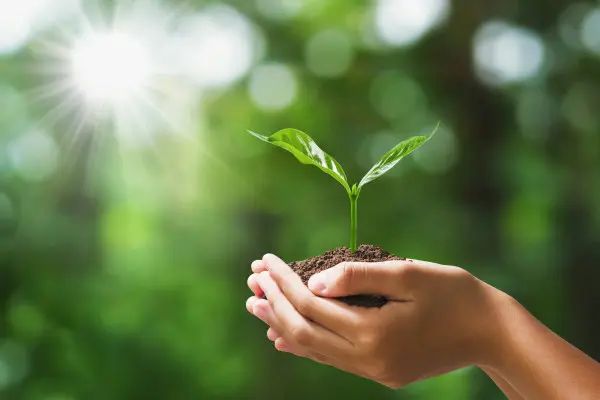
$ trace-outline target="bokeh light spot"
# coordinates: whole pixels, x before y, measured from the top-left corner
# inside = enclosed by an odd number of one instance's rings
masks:
[[[57,23],[62,19],[70,15],[78,8],[79,0],[0,0],[0,56],[4,54],[12,54],[25,47],[35,34],[53,24]]]
[[[444,22],[448,15],[450,10],[450,4],[448,0],[378,0],[375,12],[375,24],[377,33],[380,39],[389,45],[398,46],[404,46],[412,44],[424,36],[428,31]]]
[[[371,84],[370,95],[371,102],[375,110],[383,117],[392,121],[401,118],[407,118],[414,119],[416,114],[421,113],[425,111],[426,102],[425,96],[419,85],[415,80],[408,76],[395,71],[391,71],[382,73],[375,78]]]
[[[473,53],[477,73],[480,79],[490,85],[501,85],[523,81],[535,77],[540,71],[545,59],[545,50],[544,45],[540,37],[532,31],[507,24],[503,22],[493,21],[483,25],[475,35]]]
[[[287,65],[272,63],[257,67],[251,74],[249,86],[250,95],[254,103],[260,108],[267,111],[278,111],[289,107],[293,102],[296,96],[297,90],[297,83],[293,72]]]
[[[570,48],[578,50],[582,48],[581,37],[581,28],[586,17],[593,8],[588,4],[582,3],[576,3],[568,6],[568,8],[560,15],[558,25],[558,33],[563,42]]]
[[[45,0],[2,0],[0,3],[0,54],[9,54],[18,50],[26,44],[34,30],[34,27],[44,4]]]
[[[317,76],[328,77],[334,77],[339,76],[345,73],[351,64],[354,53],[352,44],[349,38],[343,32],[336,30],[326,30],[318,33],[311,37],[307,43],[305,52],[306,62],[308,69]]]
[[[202,88],[216,88],[225,86],[236,81],[246,74],[256,60],[262,56],[264,44],[259,34],[246,17],[230,7],[222,5],[209,6],[202,12],[186,19],[182,22],[174,42],[177,47],[177,55],[180,60],[182,72]]]
[[[420,168],[425,171],[432,174],[441,174],[447,171],[457,162],[459,154],[457,141],[454,132],[443,126],[439,128],[434,137],[435,140],[430,140],[425,147],[414,153],[414,157],[415,161]],[[422,130],[421,134],[428,134],[433,131],[434,125]]]
[[[600,56],[600,9],[597,8],[589,12],[585,17],[582,24],[581,31],[581,40],[586,49],[595,54]]]
[[[0,343],[0,389],[3,389],[11,385],[21,382],[26,376],[29,371],[29,358],[26,349],[20,344],[12,340],[6,340]]]
[[[52,174],[57,166],[58,156],[58,151],[52,138],[40,130],[35,130],[16,138],[9,143],[8,150],[9,157],[13,170],[19,174],[22,178],[32,181],[40,181]]]

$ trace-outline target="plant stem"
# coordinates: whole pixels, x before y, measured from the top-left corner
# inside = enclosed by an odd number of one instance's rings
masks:
[[[357,206],[358,194],[353,194],[348,197],[350,197],[351,209],[351,222],[350,251],[355,252],[357,248]]]

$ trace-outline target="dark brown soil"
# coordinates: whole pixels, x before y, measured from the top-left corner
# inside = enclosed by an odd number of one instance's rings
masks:
[[[399,257],[389,253],[377,246],[371,245],[360,245],[356,252],[351,252],[350,249],[343,247],[328,251],[321,255],[304,260],[290,263],[291,268],[301,277],[302,281],[306,284],[311,276],[317,273],[330,268],[340,263],[348,261],[355,262],[378,262],[396,260],[405,260],[405,258]],[[367,307],[381,307],[389,301],[384,297],[373,295],[354,295],[352,296],[340,297],[339,300],[349,305]]]

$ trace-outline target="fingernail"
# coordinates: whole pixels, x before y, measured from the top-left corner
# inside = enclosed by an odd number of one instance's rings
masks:
[[[309,289],[315,293],[323,295],[326,294],[327,288],[325,283],[324,282],[324,278],[321,274],[317,274],[315,275],[314,275],[309,279],[308,284]]]

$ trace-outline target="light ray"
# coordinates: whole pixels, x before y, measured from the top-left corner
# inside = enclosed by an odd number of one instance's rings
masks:
[[[158,144],[159,135],[166,134],[189,143],[202,159],[225,171],[238,182],[238,177],[229,164],[199,144],[199,137],[202,130],[196,113],[202,98],[201,91],[222,89],[247,73],[252,63],[256,61],[252,56],[254,49],[247,48],[257,36],[248,20],[232,8],[206,8],[194,16],[206,15],[206,18],[184,19],[180,8],[165,8],[159,1],[149,0],[118,2],[104,14],[96,0],[84,1],[72,20],[59,26],[29,46],[37,62],[25,67],[42,82],[26,92],[33,105],[45,107],[39,123],[60,133],[60,139],[68,156],[66,160],[73,165],[81,162],[82,150],[94,159],[108,140],[115,140],[119,151],[125,152],[125,147],[144,148],[141,158],[149,155],[157,162],[168,169],[173,163]],[[232,45],[241,46],[248,52],[244,66],[235,70],[235,76],[220,80],[218,85],[193,85],[197,70],[192,77],[184,66],[189,66],[189,56],[197,65],[204,60],[192,54],[197,45],[214,39],[201,36],[213,32],[200,30],[182,38],[182,22],[209,22],[220,27],[218,39],[227,39],[231,49],[212,48],[202,53],[207,63],[224,51],[226,55],[234,53]],[[216,79],[212,74],[201,81],[206,83]],[[214,69],[209,68],[204,72],[209,75]],[[222,21],[232,21],[231,27]],[[85,162],[97,162],[91,159]]]
[[[75,20],[68,24],[61,24],[51,36],[40,39],[32,45],[34,54],[45,61],[41,63],[35,63],[27,69],[41,78],[42,83],[26,93],[33,103],[53,103],[42,117],[40,123],[54,125],[64,120],[75,118],[77,131],[86,123],[82,119],[101,121],[127,121],[124,125],[130,127],[129,132],[115,132],[116,136],[123,135],[143,136],[150,130],[149,119],[161,124],[157,129],[171,130],[175,125],[170,116],[160,111],[154,98],[166,95],[156,83],[169,73],[169,69],[155,62],[162,55],[152,53],[154,45],[167,37],[169,24],[177,17],[178,10],[168,10],[155,1],[150,0],[141,2],[119,3],[107,14],[103,13],[98,2],[89,0],[77,11]]]

